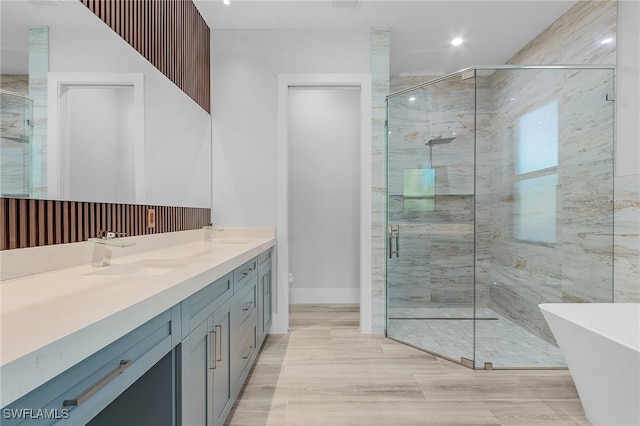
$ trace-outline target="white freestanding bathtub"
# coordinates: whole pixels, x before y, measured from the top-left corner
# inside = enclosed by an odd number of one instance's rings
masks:
[[[611,425],[640,426],[640,303],[551,303],[539,305],[545,319],[549,325],[564,357],[580,397],[587,419],[595,425]]]

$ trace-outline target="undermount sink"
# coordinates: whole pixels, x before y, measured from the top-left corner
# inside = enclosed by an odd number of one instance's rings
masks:
[[[85,275],[121,276],[156,276],[165,274],[190,263],[189,261],[182,259],[145,259],[145,260],[123,265],[115,265],[102,267],[98,270]]]
[[[216,238],[214,239],[208,240],[209,243],[216,244],[244,244],[249,242],[253,240],[250,238]]]

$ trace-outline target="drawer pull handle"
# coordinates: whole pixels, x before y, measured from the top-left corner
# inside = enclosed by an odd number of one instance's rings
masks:
[[[245,311],[245,312],[249,310],[253,304],[254,303],[250,302],[244,307],[243,306],[243,311]]]
[[[271,276],[267,275],[263,278],[263,281],[264,295],[269,295],[270,293],[270,289],[271,285],[270,281],[270,277]]]
[[[209,334],[209,369],[216,369],[217,365],[216,366],[217,354],[217,348],[216,335],[217,335],[216,331],[210,331]]]
[[[216,335],[219,340],[216,343],[216,361],[222,361],[222,327],[221,325],[217,325],[215,326],[216,330]]]
[[[82,395],[75,399],[68,399],[63,401],[63,407],[78,406],[84,402],[94,394],[104,387],[116,377],[133,364],[133,360],[121,360],[118,368],[112,372],[98,383],[87,391]]]
[[[246,348],[246,350],[245,354],[242,355],[242,359],[248,359],[253,349],[253,346],[250,346]]]

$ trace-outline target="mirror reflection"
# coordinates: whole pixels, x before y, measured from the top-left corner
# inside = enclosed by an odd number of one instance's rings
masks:
[[[1,85],[2,119],[0,154],[0,196],[7,197],[60,199],[64,200],[211,207],[211,116],[198,105],[90,11],[79,1],[4,1],[0,2],[1,33],[0,81]],[[125,114],[131,107],[133,93],[129,84],[111,84],[107,89],[104,83],[71,88],[60,83],[60,75],[71,75],[79,81],[138,74],[142,82],[137,113]]]

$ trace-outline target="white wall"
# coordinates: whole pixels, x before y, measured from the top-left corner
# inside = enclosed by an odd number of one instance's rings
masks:
[[[640,3],[636,0],[619,0],[618,5],[617,78],[618,89],[617,94],[617,118],[618,122],[617,147],[617,176],[640,175],[640,40]]]
[[[126,116],[133,113],[133,88],[120,88],[71,86],[66,89],[65,102],[66,107],[65,120],[68,137],[69,175],[68,197],[72,200],[97,201],[110,200],[117,203],[125,203],[135,198],[134,151],[133,129]]]
[[[290,293],[290,303],[358,303],[360,299],[359,287],[360,235],[360,90],[355,88],[289,88],[288,108],[289,214],[289,270],[295,278]]]
[[[63,26],[51,26],[49,34],[50,72],[144,72],[145,98],[145,128],[146,192],[145,200],[136,200],[136,203],[146,203],[198,207],[211,207],[211,116],[198,105],[150,63],[94,15],[80,2],[69,2],[59,7],[51,8],[52,13],[66,13],[71,23]]]
[[[617,65],[616,115],[617,124],[616,147],[615,213],[614,234],[614,301],[640,303],[640,164],[640,3],[636,0],[618,0]]]
[[[277,73],[370,73],[370,31],[213,31],[212,33],[212,112],[214,124],[213,151],[213,218],[215,223],[227,226],[276,226],[277,162]]]

